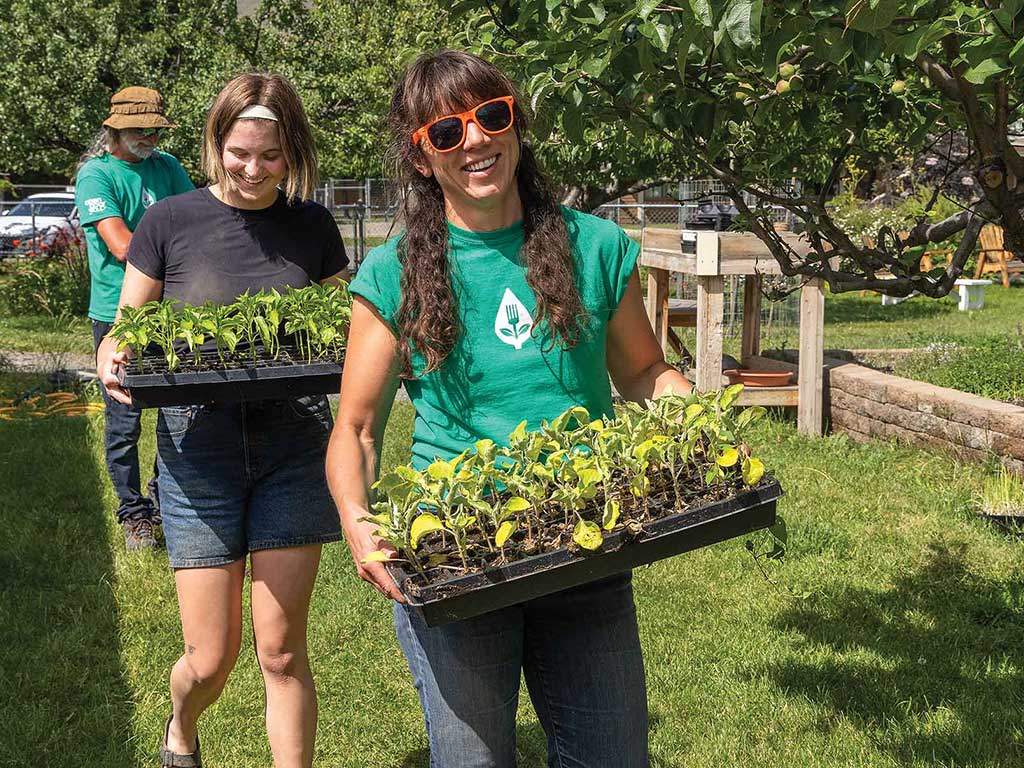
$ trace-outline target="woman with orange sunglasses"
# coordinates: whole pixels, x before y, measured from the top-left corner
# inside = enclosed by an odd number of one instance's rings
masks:
[[[405,232],[370,252],[351,285],[355,301],[339,411],[327,458],[328,479],[359,575],[394,602],[394,625],[422,703],[434,768],[511,768],[516,763],[515,722],[521,674],[548,739],[549,766],[639,768],[648,764],[645,678],[630,575],[618,576],[447,625],[429,628],[403,605],[400,592],[381,563],[363,563],[366,554],[388,546],[375,535],[376,525],[366,522],[384,429],[397,386],[404,384],[416,411],[412,450],[414,465],[422,469],[437,457],[449,459],[483,438],[502,444],[523,417],[533,429],[575,404],[595,415],[613,413],[609,374],[622,396],[639,402],[669,391],[688,393],[691,384],[665,362],[643,308],[636,263],[639,249],[615,224],[560,206],[523,136],[527,122],[518,91],[504,74],[480,58],[451,50],[417,58],[395,85],[389,116],[393,157],[408,193],[404,203]]]

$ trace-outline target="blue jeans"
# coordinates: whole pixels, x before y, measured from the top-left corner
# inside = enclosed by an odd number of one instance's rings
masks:
[[[141,430],[141,409],[124,405],[110,398],[101,386],[101,391],[105,405],[105,453],[108,472],[119,501],[116,515],[119,522],[140,517],[157,518],[159,511],[159,501],[157,485],[158,471],[154,460],[153,474],[148,486],[149,496],[142,494],[137,446]],[[112,323],[93,320],[92,325],[95,353],[104,337],[112,327]]]
[[[160,408],[157,424],[157,455],[160,462],[163,528],[171,568],[212,567],[234,562],[252,551],[320,544],[341,539],[338,512],[327,487],[324,463],[333,420],[326,396],[309,396],[291,399]]]
[[[548,738],[548,768],[646,768],[648,764],[648,720],[644,670],[631,585],[631,573],[595,582],[477,617],[429,628],[408,607],[395,603],[394,622],[398,640],[409,664],[422,707],[429,741],[431,768],[511,768],[516,765],[515,726],[521,670],[542,727]]]

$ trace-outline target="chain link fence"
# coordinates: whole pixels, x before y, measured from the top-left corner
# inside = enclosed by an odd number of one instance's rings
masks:
[[[396,232],[395,220],[400,202],[400,191],[397,183],[384,179],[332,179],[315,189],[314,200],[329,209],[339,226],[350,260],[350,270],[355,271],[369,250],[383,242]]]

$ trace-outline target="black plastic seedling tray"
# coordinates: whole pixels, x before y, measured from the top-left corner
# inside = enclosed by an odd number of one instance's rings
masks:
[[[333,359],[308,362],[293,348],[283,346],[276,361],[259,357],[254,364],[252,359],[237,355],[223,367],[215,352],[204,352],[198,370],[188,370],[193,367],[191,358],[182,357],[182,369],[168,373],[163,356],[147,353],[143,355],[143,371],[139,372],[133,359],[121,373],[120,381],[129,391],[135,404],[143,408],[183,405],[293,398],[301,396],[335,393],[339,391],[344,355],[337,362]]]
[[[772,481],[733,497],[665,517],[644,525],[644,532],[634,539],[625,530],[606,535],[601,549],[593,553],[571,552],[565,549],[525,558],[505,566],[427,586],[415,586],[416,576],[397,563],[387,566],[409,604],[429,626],[437,626],[460,619],[469,618],[596,580],[676,555],[771,526],[776,520],[776,502],[784,494],[778,481]]]

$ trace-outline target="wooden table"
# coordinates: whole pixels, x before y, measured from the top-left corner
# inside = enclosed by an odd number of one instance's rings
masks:
[[[696,238],[696,253],[682,253],[679,231],[664,231],[653,236],[645,232],[640,264],[649,268],[647,306],[649,317],[664,350],[667,340],[669,279],[672,272],[696,275],[697,281],[697,315],[696,388],[701,391],[719,390],[723,385],[722,362],[725,275],[744,276],[743,320],[740,364],[745,368],[763,369],[769,366],[759,355],[761,291],[761,275],[781,275],[780,266],[763,242],[753,233],[696,231],[688,234]],[[819,278],[807,280],[801,289],[799,329],[800,337],[798,384],[787,387],[746,388],[739,399],[741,405],[796,405],[798,410],[798,428],[801,433],[819,435],[823,433],[823,350],[824,284]],[[791,233],[783,233],[784,240],[802,257],[811,250],[807,241]]]

